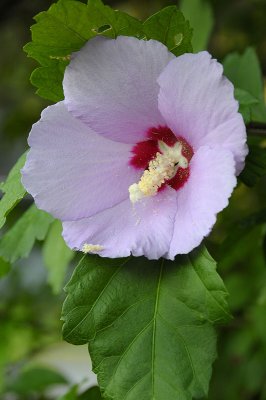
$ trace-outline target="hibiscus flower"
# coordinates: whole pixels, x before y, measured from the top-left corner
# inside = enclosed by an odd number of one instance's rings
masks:
[[[23,183],[28,192],[32,194],[38,207],[50,213],[63,222],[63,235],[66,242],[71,248],[100,254],[105,257],[145,256],[150,259],[166,258],[174,259],[175,255],[187,253],[200,244],[204,237],[208,235],[216,220],[216,215],[225,207],[236,183],[236,175],[242,171],[247,150],[245,126],[235,99],[233,86],[223,75],[223,67],[206,52],[175,57],[163,44],[153,40],[148,41],[119,36],[116,40],[99,37],[91,40],[78,52],[74,54],[65,74],[63,82],[65,100],[43,110],[40,121],[33,125],[29,138],[30,149],[22,175]]]

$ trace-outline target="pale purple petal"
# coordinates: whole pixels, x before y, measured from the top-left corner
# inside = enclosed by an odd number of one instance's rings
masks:
[[[201,52],[197,54],[185,54],[171,61],[161,74],[158,80],[160,85],[159,100],[159,108],[168,125],[176,135],[181,135],[192,145],[195,150],[203,145],[214,146],[221,146],[233,152],[235,158],[237,173],[243,168],[243,161],[247,153],[246,140],[246,129],[242,118],[238,111],[238,103],[234,98],[234,90],[233,86],[229,80],[223,76],[223,67],[206,52]]]
[[[238,113],[236,113],[235,116],[216,127],[212,131],[202,138],[201,143],[203,145],[211,146],[215,146],[220,144],[223,148],[230,150],[233,154],[236,162],[236,176],[243,170],[245,158],[248,152],[248,148],[246,142],[246,129],[243,123],[242,116]]]
[[[150,259],[157,259],[163,256],[168,252],[173,229],[174,220],[177,208],[176,191],[170,188],[167,188],[155,196],[141,201],[133,206],[129,199],[112,208],[106,210],[92,217],[76,221],[63,223],[63,235],[66,242],[71,248],[77,249],[81,249],[85,243],[102,246],[104,248],[99,252],[100,256],[113,258],[120,257],[125,257],[130,255],[139,256],[144,255]]]
[[[236,184],[235,169],[235,163],[231,152],[220,148],[212,149],[205,146],[199,149],[193,157],[190,164],[191,176],[183,188],[177,192],[177,211],[174,230],[167,258],[173,259],[176,254],[184,254],[188,253],[194,248],[199,245],[204,237],[208,235],[216,220],[216,214],[228,205],[228,200]]]
[[[152,126],[164,125],[165,123],[158,109],[158,100],[159,86],[157,82],[157,78],[168,63],[174,57],[163,44],[153,40],[145,41],[130,37],[121,36],[114,40],[100,37],[90,40],[73,58],[66,70],[63,83],[65,98],[68,110],[85,122],[98,133],[114,140],[130,143],[142,140],[146,130]]]
[[[112,141],[96,134],[82,122],[74,118],[67,110],[63,102],[61,102],[44,110],[40,121],[33,126],[29,139],[30,151],[27,158],[26,164],[22,172],[22,182],[29,193],[33,196],[38,207],[63,220],[69,220],[87,217],[117,204],[128,197],[128,187],[139,179],[141,172],[136,171],[128,165],[132,145]]]

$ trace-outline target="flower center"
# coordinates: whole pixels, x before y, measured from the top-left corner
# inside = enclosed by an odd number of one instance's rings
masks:
[[[189,144],[181,137],[177,138],[169,128],[165,127],[160,127],[156,128],[152,128],[147,132],[148,140],[136,144],[132,151],[134,155],[129,163],[136,168],[145,168],[142,176],[138,183],[132,184],[129,188],[129,196],[132,203],[139,201],[145,197],[154,196],[167,185],[172,187],[177,190],[184,185],[189,176],[189,162],[193,155],[193,150]]]

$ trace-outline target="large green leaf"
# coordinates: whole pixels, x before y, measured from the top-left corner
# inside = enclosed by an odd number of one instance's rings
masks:
[[[224,72],[227,77],[231,80],[236,88],[242,89],[248,92],[255,98],[259,101],[258,104],[254,104],[252,107],[252,111],[251,116],[252,120],[257,121],[266,122],[266,109],[264,101],[264,89],[261,70],[259,61],[256,53],[253,48],[248,48],[242,55],[235,53],[229,54],[225,59],[223,63],[224,67]]]
[[[0,228],[3,226],[6,220],[6,217],[8,214],[23,197],[25,196],[26,192],[24,188],[21,183],[21,175],[20,171],[24,164],[26,158],[26,154],[23,154],[18,160],[14,167],[11,170],[5,182],[1,183],[0,189],[4,194],[0,202]]]
[[[48,280],[55,294],[59,293],[62,288],[64,282],[67,266],[68,268],[69,263],[74,256],[74,252],[73,252],[68,248],[63,239],[61,234],[62,232],[62,224],[57,220],[53,222],[50,228],[44,244],[43,249],[44,263],[48,271]]]
[[[186,256],[179,257],[173,262],[164,260],[150,261],[142,257],[119,260],[111,260],[90,256],[83,258],[66,288],[68,295],[63,308],[63,335],[66,340],[74,344],[88,343],[94,370],[98,376],[98,381],[104,396],[116,400],[154,399],[159,400],[186,400],[207,395],[212,363],[216,356],[216,336],[213,324],[225,321],[229,317],[226,300],[227,293],[222,281],[216,271],[216,264],[203,247]]]
[[[176,6],[170,6],[163,9],[146,20],[143,25],[143,29],[145,34],[148,39],[154,39],[159,41],[165,44],[169,49],[172,52],[177,56],[182,54],[186,52],[192,52],[191,40],[192,36],[192,29],[191,29],[188,21],[186,21],[182,13],[178,10]]]
[[[33,204],[21,217],[9,231],[1,238],[0,243],[0,256],[6,260],[12,263],[21,258],[28,256],[36,240],[43,240],[47,233],[49,226],[54,218],[45,212],[40,210]]]
[[[193,30],[192,45],[194,52],[198,52],[206,49],[209,41],[210,36],[214,23],[214,18],[210,2],[205,0],[181,0],[180,4],[180,8],[186,18],[188,19]]]

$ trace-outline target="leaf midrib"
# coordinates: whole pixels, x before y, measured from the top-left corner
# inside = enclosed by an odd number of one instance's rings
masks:
[[[194,260],[193,262],[192,256],[191,258],[189,254],[188,256],[188,260],[189,259],[191,264],[193,267],[193,269],[198,277],[200,281],[204,287],[206,291],[211,297],[217,305],[223,312],[228,318],[231,318],[231,316],[228,312],[219,302],[214,295],[213,292],[218,290],[213,290],[208,288],[203,280],[195,267]]]
[[[155,398],[154,391],[155,384],[154,386],[154,372],[155,360],[156,340],[156,320],[157,320],[156,316],[158,312],[159,300],[161,283],[162,279],[164,263],[164,260],[162,260],[160,268],[156,293],[156,297],[154,310],[153,319],[153,328],[152,347],[152,353],[151,357],[152,363],[152,373],[151,377],[152,381],[152,400],[156,399]]]
[[[86,42],[88,40],[85,38],[80,34],[69,26],[68,27],[67,23],[62,20],[51,13],[48,13],[46,17],[48,16],[56,22],[58,22],[67,30],[81,40]],[[38,20],[37,22],[39,22]]]

